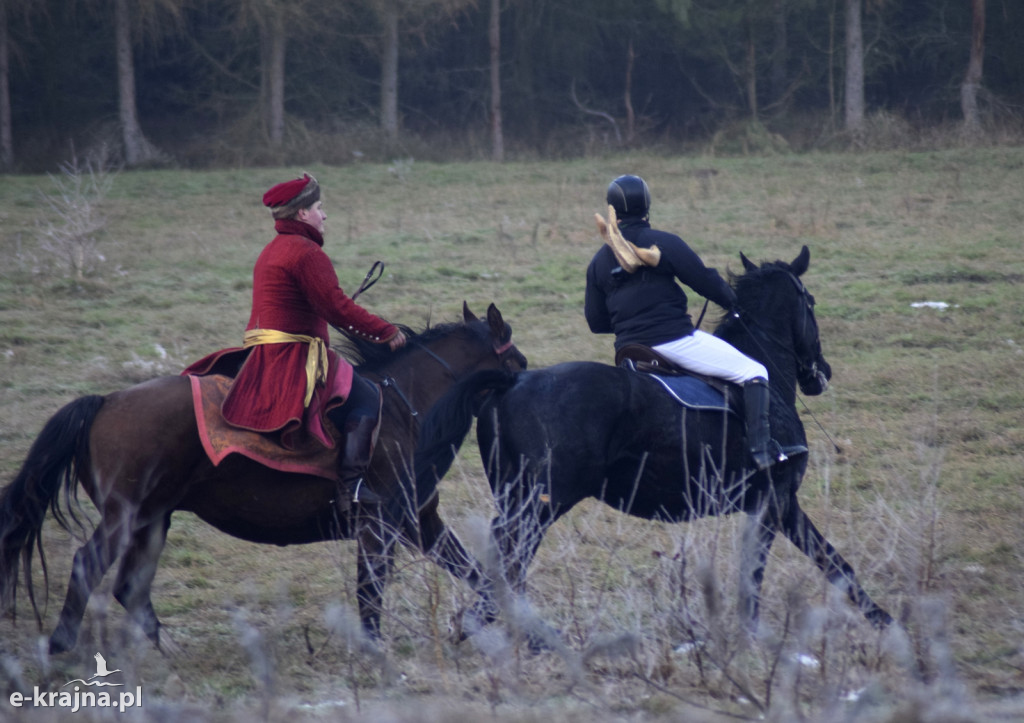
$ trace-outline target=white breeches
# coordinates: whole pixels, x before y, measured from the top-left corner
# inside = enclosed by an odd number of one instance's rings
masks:
[[[693,334],[653,347],[654,350],[690,371],[740,384],[758,378],[768,379],[767,368],[739,351],[728,343],[704,331],[696,330]]]

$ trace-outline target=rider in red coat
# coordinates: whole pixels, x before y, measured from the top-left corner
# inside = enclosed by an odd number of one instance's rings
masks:
[[[278,433],[283,446],[292,447],[298,435],[307,434],[329,448],[334,444],[322,427],[326,415],[345,437],[345,448],[338,461],[344,508],[353,499],[366,503],[380,500],[360,485],[371,457],[379,419],[379,387],[355,374],[352,365],[329,348],[329,324],[357,337],[398,348],[407,340],[400,329],[360,307],[341,289],[331,261],[323,250],[324,213],[317,181],[307,173],[301,178],[276,185],[264,194],[263,203],[271,209],[278,235],[263,250],[254,267],[252,309],[242,347],[219,351],[191,365],[183,374],[207,374],[234,366],[238,370],[221,410],[226,421],[238,427],[265,433]]]

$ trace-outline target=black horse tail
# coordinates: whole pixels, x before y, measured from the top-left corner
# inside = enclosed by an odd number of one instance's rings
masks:
[[[66,405],[48,421],[32,446],[20,471],[11,483],[0,492],[0,612],[14,611],[19,565],[23,565],[25,585],[37,620],[41,625],[41,616],[34,596],[31,565],[34,548],[38,550],[45,585],[48,581],[46,561],[42,543],[41,530],[48,507],[53,511],[54,517],[65,530],[71,531],[68,517],[81,528],[81,523],[70,502],[77,499],[75,493],[80,474],[89,469],[89,430],[104,401],[103,396],[89,395],[78,399]],[[63,511],[57,502],[63,481],[67,511]]]
[[[502,393],[511,387],[517,379],[517,373],[500,370],[481,370],[456,383],[440,400],[431,407],[422,424],[417,448],[414,457],[416,496],[421,505],[432,497],[439,480],[445,476],[471,427],[472,421],[477,411],[480,395],[486,392]]]

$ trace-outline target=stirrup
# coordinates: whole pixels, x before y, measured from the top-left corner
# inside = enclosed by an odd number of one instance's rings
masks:
[[[750,451],[751,457],[758,471],[763,471],[771,467],[776,464],[786,461],[789,457],[779,444],[772,438],[764,448]]]
[[[352,503],[364,505],[381,505],[385,502],[384,498],[373,491],[368,485],[364,485],[364,480],[360,478],[352,491]]]

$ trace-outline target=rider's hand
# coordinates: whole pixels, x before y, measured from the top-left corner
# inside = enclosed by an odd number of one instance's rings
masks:
[[[404,346],[407,340],[405,334],[400,330],[395,336],[390,339],[388,343],[391,351],[394,351]]]

